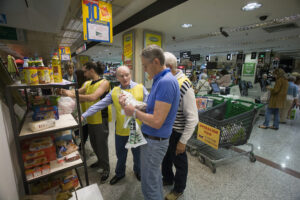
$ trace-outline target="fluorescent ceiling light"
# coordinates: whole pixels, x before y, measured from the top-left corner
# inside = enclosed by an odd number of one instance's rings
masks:
[[[254,2],[250,3],[249,3],[242,8],[243,11],[252,11],[252,10],[260,8],[262,5],[262,4]]]
[[[184,28],[188,28],[192,27],[192,24],[182,24],[181,27]]]

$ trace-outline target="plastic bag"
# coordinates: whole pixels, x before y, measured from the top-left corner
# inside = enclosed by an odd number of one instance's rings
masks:
[[[126,116],[124,122],[123,127],[126,128],[130,128],[130,132],[127,144],[126,144],[125,148],[129,149],[131,148],[135,148],[142,145],[146,144],[147,142],[142,134],[141,130],[138,124],[135,119],[135,118]],[[123,90],[121,90],[121,94],[125,95],[126,97],[125,104],[127,105],[131,105],[139,109],[142,109],[147,105],[143,102],[137,101],[133,96],[132,94]],[[121,113],[124,114],[124,112],[122,109]]]
[[[134,118],[132,117],[131,117],[125,122],[124,127],[124,128],[128,128],[129,123],[130,125],[130,132],[127,144],[125,146],[126,149],[135,148],[142,145],[147,144],[147,142],[143,136],[140,128],[138,124]]]
[[[74,111],[76,104],[74,100],[70,97],[61,97],[58,102],[58,110],[60,115],[63,114],[70,114]]]
[[[265,91],[267,92],[262,92],[260,99],[262,103],[267,103],[269,101],[270,95],[270,91]]]

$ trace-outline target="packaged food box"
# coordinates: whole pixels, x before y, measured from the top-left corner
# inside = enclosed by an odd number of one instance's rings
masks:
[[[57,120],[59,119],[59,115],[57,106],[34,106],[33,109],[33,114],[32,118],[35,122],[36,121],[47,119],[51,119],[52,118]]]
[[[26,170],[27,169],[31,168],[45,164],[49,162],[47,158],[48,157],[40,157],[38,158],[33,159],[29,160],[27,160],[24,162],[24,166]]]

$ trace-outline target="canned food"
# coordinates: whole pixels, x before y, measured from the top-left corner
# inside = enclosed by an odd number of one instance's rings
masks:
[[[25,71],[26,75],[26,81],[27,81],[26,83],[30,85],[36,85],[40,82],[39,81],[38,75],[37,68],[33,67],[29,67],[25,70],[26,72]]]

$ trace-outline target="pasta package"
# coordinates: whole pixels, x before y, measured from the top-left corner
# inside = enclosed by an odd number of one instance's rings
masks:
[[[55,119],[48,119],[44,120],[32,122],[29,123],[29,127],[31,130],[32,131],[39,131],[52,127],[56,126],[55,125]]]

